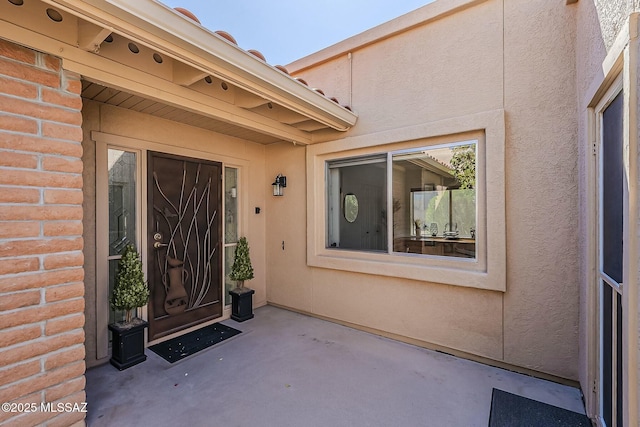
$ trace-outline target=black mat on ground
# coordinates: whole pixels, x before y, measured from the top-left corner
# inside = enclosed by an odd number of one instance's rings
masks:
[[[513,394],[493,388],[490,417],[488,427],[592,427],[591,423],[585,415]]]
[[[222,324],[217,323],[186,334],[149,347],[148,348],[172,364],[175,362],[241,333],[240,331]]]

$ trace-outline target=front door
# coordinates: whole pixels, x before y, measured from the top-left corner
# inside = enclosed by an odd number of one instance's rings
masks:
[[[147,234],[148,256],[148,278],[151,295],[148,307],[149,331],[149,341],[221,316],[223,307],[222,296],[222,280],[221,209],[222,203],[221,194],[222,168],[220,163],[154,152],[148,152],[148,230]]]

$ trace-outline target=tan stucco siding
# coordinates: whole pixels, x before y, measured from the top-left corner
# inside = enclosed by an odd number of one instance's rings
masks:
[[[325,62],[318,56],[319,66],[305,69],[300,76],[324,86],[326,77],[338,72],[353,77],[352,85],[339,84],[340,91],[352,90],[353,108],[359,115],[359,122],[347,135],[375,135],[383,131],[406,129],[421,124],[504,108],[506,125],[506,192],[507,280],[505,293],[394,278],[305,267],[302,258],[302,242],[284,258],[280,252],[267,255],[269,265],[294,265],[296,275],[287,275],[278,268],[269,271],[268,301],[344,321],[570,379],[577,379],[579,290],[577,224],[578,202],[575,65],[575,28],[573,8],[540,0],[526,4],[490,0],[367,46]],[[291,181],[304,179],[302,172],[279,159],[304,158],[290,145],[267,147],[268,164],[291,176]],[[304,202],[295,198],[272,207],[274,216],[305,209]],[[298,229],[304,219],[295,215],[287,224]],[[275,237],[286,232],[276,225],[268,232]],[[348,74],[350,60],[354,71]]]
[[[575,29],[573,9],[552,2],[539,1],[523,3],[506,1],[505,6],[505,109],[507,117],[507,154],[506,158],[507,208],[507,292],[504,297],[504,325],[505,361],[577,379],[579,293],[577,216],[578,210],[578,169],[574,42]]]

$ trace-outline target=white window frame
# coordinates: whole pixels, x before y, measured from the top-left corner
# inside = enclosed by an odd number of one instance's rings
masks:
[[[506,291],[506,245],[504,157],[505,134],[503,109],[369,135],[361,135],[307,147],[307,262],[309,266],[354,272],[411,279],[421,281],[500,291]],[[325,247],[327,232],[327,200],[326,161],[384,152],[393,153],[404,150],[461,141],[477,140],[477,201],[476,259],[445,257],[410,256],[400,253],[380,253],[361,251],[339,250]]]

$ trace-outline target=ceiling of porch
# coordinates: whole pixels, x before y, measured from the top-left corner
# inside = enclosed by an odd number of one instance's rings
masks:
[[[219,133],[262,144],[270,144],[280,141],[279,138],[231,124],[197,113],[156,101],[102,85],[98,83],[93,83],[87,80],[82,80],[82,98],[90,100],[154,116]]]

